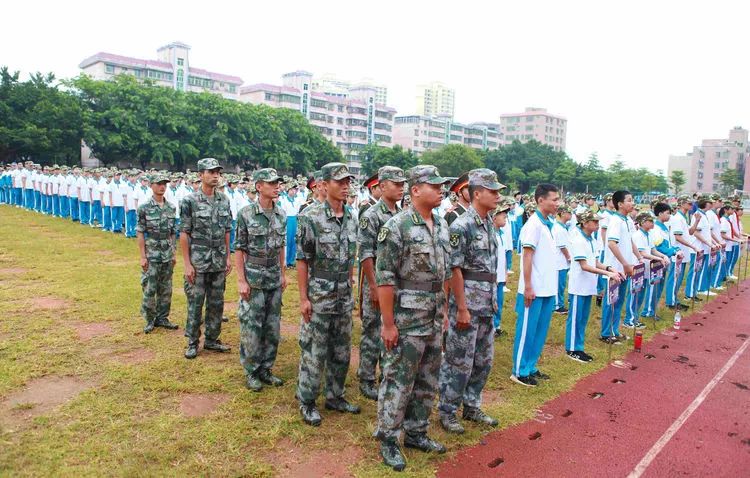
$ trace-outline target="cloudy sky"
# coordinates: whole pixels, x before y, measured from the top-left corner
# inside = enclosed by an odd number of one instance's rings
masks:
[[[158,47],[177,39],[191,45],[191,65],[242,77],[245,83],[268,82],[278,84],[284,72],[302,69],[318,74],[329,73],[354,80],[368,76],[389,86],[389,103],[404,115],[415,112],[415,84],[437,79],[455,88],[457,121],[497,121],[498,114],[521,111],[527,106],[544,107],[569,119],[568,154],[581,163],[595,150],[605,164],[619,156],[630,165],[666,169],[668,154],[685,153],[703,138],[725,137],[734,125],[750,126],[750,101],[747,96],[749,3],[721,1],[541,1],[363,1],[169,2],[131,0],[127,2],[10,2],[3,6],[4,25],[0,32],[0,64],[22,72],[53,71],[60,77],[76,76],[79,61],[99,51],[153,59]]]

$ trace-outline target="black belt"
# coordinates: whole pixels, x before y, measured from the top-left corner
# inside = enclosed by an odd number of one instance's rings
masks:
[[[345,282],[349,280],[350,274],[349,272],[335,272],[323,270],[313,270],[313,277],[321,279],[334,281],[339,282]]]
[[[443,290],[443,281],[419,281],[399,280],[398,287],[401,289],[414,290],[430,292],[436,293]]]
[[[254,256],[246,255],[246,259],[249,263],[262,266],[276,266],[279,262],[279,256],[269,257],[258,257]]]
[[[160,240],[169,239],[171,234],[169,233],[153,232],[155,233],[149,232],[148,231],[147,236],[150,239]]]
[[[192,245],[212,247],[219,247],[225,244],[225,238],[219,239],[192,239],[191,242]]]
[[[481,272],[466,270],[462,269],[463,280],[469,280],[485,282],[496,282],[497,278],[496,274],[485,272]]]

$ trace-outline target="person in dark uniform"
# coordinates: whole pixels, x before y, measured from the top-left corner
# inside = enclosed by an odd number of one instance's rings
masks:
[[[358,217],[362,217],[363,213],[370,207],[376,203],[380,198],[382,194],[382,189],[381,189],[378,177],[378,173],[377,172],[370,177],[364,182],[363,186],[366,187],[370,194],[370,198],[369,198],[360,205]]]
[[[468,173],[464,173],[455,180],[449,189],[449,192],[455,193],[458,199],[458,204],[450,211],[445,214],[444,218],[449,225],[456,219],[467,211],[470,205],[468,189]]]

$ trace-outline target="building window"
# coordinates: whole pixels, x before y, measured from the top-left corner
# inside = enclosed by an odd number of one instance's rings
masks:
[[[110,74],[114,74],[115,69],[114,65],[109,64],[105,64],[105,73]]]
[[[177,58],[177,65],[180,66],[184,66],[184,59],[182,58]]]
[[[229,92],[231,93],[235,93],[236,91],[236,86],[230,84],[229,87]]]
[[[308,90],[308,85],[306,82],[303,86],[303,90],[306,91]]]

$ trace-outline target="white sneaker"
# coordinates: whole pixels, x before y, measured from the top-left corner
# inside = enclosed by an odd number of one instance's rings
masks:
[[[718,295],[714,292],[710,291],[707,292],[701,292],[697,295],[717,296],[715,295]]]
[[[734,275],[730,275],[728,278],[732,280],[736,280],[735,281],[739,278],[738,277]]]
[[[512,290],[508,289],[510,288],[504,287],[503,291],[505,292],[503,293],[508,293]]]
[[[725,290],[725,287],[723,286],[720,286],[712,288],[715,290],[720,290],[718,291]]]

